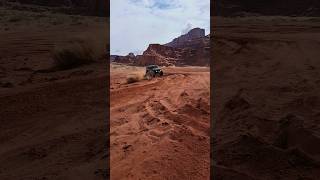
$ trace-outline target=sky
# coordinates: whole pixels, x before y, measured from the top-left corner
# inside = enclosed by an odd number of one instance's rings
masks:
[[[205,29],[207,35],[210,33],[210,0],[110,0],[110,47],[112,55],[126,55],[131,52],[135,54],[142,54],[144,50],[146,50],[149,44],[154,43],[164,44],[183,34],[187,33],[191,29],[197,27]]]

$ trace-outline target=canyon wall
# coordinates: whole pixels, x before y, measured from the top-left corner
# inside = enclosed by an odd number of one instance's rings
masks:
[[[210,40],[209,35],[205,37],[205,33],[204,29],[196,28],[191,30],[186,34],[174,39],[174,40],[169,43],[163,45],[159,44],[150,44],[146,50],[144,51],[142,55],[134,56],[132,53],[115,59],[114,62],[121,63],[125,63],[134,65],[143,66],[154,64],[162,66],[173,66],[171,65],[180,66],[190,65],[203,66],[209,66],[210,58]]]

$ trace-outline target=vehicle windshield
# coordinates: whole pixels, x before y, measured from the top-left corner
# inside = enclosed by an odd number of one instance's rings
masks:
[[[149,67],[147,68],[151,69],[160,68],[156,65],[147,66]]]

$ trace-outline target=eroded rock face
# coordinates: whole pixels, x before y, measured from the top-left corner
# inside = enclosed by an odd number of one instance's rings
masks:
[[[188,32],[188,33],[177,38],[170,43],[164,45],[158,44],[150,44],[146,50],[144,51],[142,55],[134,56],[131,52],[129,55],[116,58],[114,61],[120,63],[128,63],[133,65],[144,66],[154,64],[162,66],[169,66],[173,65],[180,66],[187,65],[208,66],[210,61],[209,42],[209,35],[207,36],[204,35],[205,32],[204,29],[196,28]],[[176,44],[177,45],[171,45]]]
[[[177,56],[176,52],[178,49],[172,47],[160,45],[161,44],[150,44],[146,51],[143,52],[143,55],[157,55],[167,57],[171,57],[175,58]]]
[[[188,42],[194,46],[188,46],[188,44],[183,48],[177,48],[164,45],[156,44],[150,44],[146,51],[144,51],[143,55],[136,60],[137,65],[144,65],[155,64],[163,66],[167,66],[174,65],[178,66],[185,65],[194,65],[205,66],[209,65],[210,60],[209,43],[208,41],[202,41],[201,46],[200,43],[196,43]]]
[[[155,64],[160,64],[160,62],[161,58],[160,60],[157,56],[149,55],[138,55],[136,60],[135,65],[142,66],[150,65]]]
[[[179,37],[174,39],[174,40],[169,43],[165,44],[167,46],[178,48],[182,48],[186,46],[188,44],[192,45],[192,43],[196,43],[200,40],[205,37],[205,30],[200,28],[195,28],[191,30],[186,34],[182,35]]]
[[[137,57],[133,54],[135,53],[129,53],[129,54],[125,56],[121,56],[111,55],[110,58],[111,61],[119,63],[132,64],[134,64],[136,60]]]
[[[155,64],[163,66],[177,65],[177,61],[179,60],[179,56],[181,52],[181,50],[176,48],[165,46],[158,44],[150,44],[146,51],[143,52],[143,55],[138,57],[137,62],[138,65],[146,65]]]

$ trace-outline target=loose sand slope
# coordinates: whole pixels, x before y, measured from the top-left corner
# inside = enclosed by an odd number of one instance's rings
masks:
[[[41,14],[26,12],[16,12],[6,11],[1,9],[1,13],[8,13],[1,19],[0,40],[0,180],[16,180],[55,179],[59,180],[72,179],[104,179],[108,176],[107,165],[108,156],[107,147],[107,96],[107,83],[108,77],[106,69],[106,59],[87,65],[63,71],[38,71],[49,69],[54,65],[51,54],[54,46],[58,46],[75,37],[85,37],[85,32],[94,32],[97,36],[99,32],[105,32],[105,19],[86,17],[77,17],[55,14]],[[10,23],[5,23],[14,17],[17,21]],[[76,24],[72,23],[72,19],[78,19],[80,23]],[[54,22],[61,23],[56,26]]]
[[[200,67],[170,68],[165,68],[164,71],[165,76],[148,81],[144,80],[131,84],[127,84],[123,82],[126,78],[128,72],[135,72],[143,74],[144,68],[124,67],[115,67],[111,68],[111,108],[110,135],[111,147],[110,151],[111,167],[111,177],[113,180],[124,179],[209,179],[209,166],[210,162],[209,155],[209,131],[210,123],[209,118],[210,114],[209,101],[209,69]]]
[[[227,19],[215,19],[215,33],[213,51],[213,71],[214,76],[212,80],[213,91],[213,98],[214,136],[212,145],[214,170],[216,179],[264,179],[318,179],[320,174],[320,127],[319,123],[320,105],[319,85],[320,81],[319,63],[320,51],[320,30],[319,19],[313,18],[253,17],[251,18]]]

